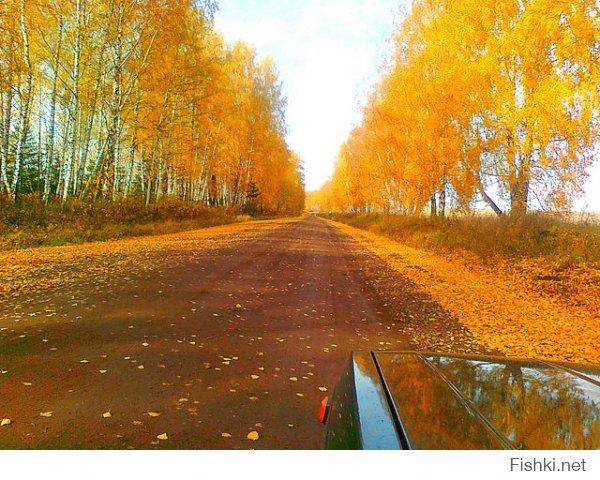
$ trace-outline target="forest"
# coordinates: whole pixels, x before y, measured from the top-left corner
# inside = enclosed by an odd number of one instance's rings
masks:
[[[225,207],[251,214],[290,214],[300,212],[305,202],[301,159],[286,145],[285,99],[273,60],[259,58],[253,48],[242,42],[229,46],[213,26],[217,4],[211,0],[4,0],[0,2],[0,205],[5,211],[14,203],[29,201],[41,208],[80,204],[79,214],[91,205],[129,202],[148,207],[166,202],[180,202],[211,207]]]
[[[600,5],[594,0],[489,0],[414,0],[410,13],[403,18],[393,36],[393,52],[363,109],[362,118],[340,150],[333,177],[310,202],[325,211],[415,215],[431,211],[431,216],[445,216],[449,208],[458,211],[472,210],[477,203],[501,216],[522,217],[528,210],[567,211],[579,193],[598,152],[598,137],[600,125]]]

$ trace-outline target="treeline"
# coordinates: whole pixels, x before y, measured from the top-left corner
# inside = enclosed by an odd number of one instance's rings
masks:
[[[568,209],[580,190],[597,150],[600,121],[600,5],[594,0],[414,0],[412,9],[393,36],[395,52],[365,106],[361,124],[354,129],[340,152],[333,178],[319,193],[317,201],[322,210],[420,214],[430,207],[432,215],[445,214],[447,204],[468,209],[476,200],[484,201],[498,214],[511,213],[519,217],[533,206],[544,209]]]
[[[86,202],[134,197],[148,205],[161,202],[165,197],[214,206],[223,206],[262,212],[293,213],[301,211],[305,202],[301,161],[286,145],[285,104],[275,67],[269,59],[258,60],[254,50],[241,42],[230,48],[212,26],[217,5],[211,0],[5,0],[0,1],[0,194],[11,200],[23,195],[41,197],[45,202],[75,199]]]

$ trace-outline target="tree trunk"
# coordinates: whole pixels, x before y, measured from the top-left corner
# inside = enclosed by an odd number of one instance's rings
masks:
[[[82,0],[76,0],[76,29],[74,59],[73,82],[73,93],[71,105],[69,111],[73,128],[72,128],[70,145],[71,153],[67,160],[64,179],[62,195],[62,201],[65,202],[68,198],[71,186],[73,174],[73,170],[76,164],[80,118],[80,103],[79,99],[80,87],[81,40],[82,32]]]
[[[529,166],[527,161],[524,161],[520,166],[514,182],[510,186],[511,207],[511,211],[510,213],[511,217],[519,217],[523,216],[527,213],[530,182]]]
[[[432,218],[437,217],[437,202],[436,193],[434,193],[430,199],[431,215]]]
[[[446,184],[444,183],[439,193],[439,201],[440,205],[439,214],[442,218],[446,218],[446,204],[447,200],[446,195]]]
[[[54,57],[54,72],[52,84],[52,90],[50,102],[50,114],[47,138],[47,145],[46,162],[44,174],[43,201],[48,204],[50,198],[52,169],[54,165],[55,149],[56,112],[58,90],[58,85],[63,33],[63,23],[62,16],[59,16],[58,21],[57,43],[56,50]]]
[[[12,181],[9,194],[13,201],[16,197],[20,180],[21,167],[23,163],[23,158],[28,134],[33,83],[32,69],[30,53],[29,37],[25,17],[25,0],[21,0],[20,5],[20,26],[23,45],[23,51],[26,67],[26,80],[25,91],[21,96],[21,110],[19,130],[19,137],[15,159]]]
[[[485,192],[485,190],[481,186],[480,191],[484,200],[492,209],[498,216],[503,216],[504,212],[500,209],[490,196]]]
[[[1,144],[0,151],[0,181],[5,192],[9,194],[11,189],[7,170],[10,147],[10,131],[12,127],[11,120],[12,120],[13,98],[13,78],[12,71],[8,71],[6,76],[0,77],[0,85],[5,86],[1,91],[6,92],[5,97],[0,98],[3,102],[2,107],[2,135],[0,139]],[[11,48],[10,55],[13,53]],[[10,56],[7,61],[11,60]]]

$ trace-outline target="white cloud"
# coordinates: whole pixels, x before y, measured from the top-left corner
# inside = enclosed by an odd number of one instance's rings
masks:
[[[266,18],[252,21],[232,18],[226,18],[224,19],[218,19],[217,24],[219,30],[227,39],[244,40],[248,41],[257,47],[268,47],[268,45],[281,41],[284,37],[285,33],[284,23],[280,19],[274,18]]]

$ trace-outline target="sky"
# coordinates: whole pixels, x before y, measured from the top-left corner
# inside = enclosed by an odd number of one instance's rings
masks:
[[[409,9],[411,0],[220,0],[215,25],[229,43],[242,40],[255,46],[260,57],[272,56],[278,68],[288,102],[286,115],[289,147],[301,157],[305,165],[306,187],[309,191],[319,189],[333,173],[334,163],[341,144],[346,140],[352,128],[360,122],[360,107],[365,101],[370,88],[377,80],[382,64],[391,50],[389,39],[401,8]],[[600,161],[597,162],[585,187],[585,195],[575,203],[576,210],[600,213]]]
[[[254,45],[261,56],[272,55],[279,70],[288,104],[286,117],[289,130],[288,141],[290,148],[300,155],[305,163],[307,190],[317,190],[333,172],[333,165],[341,144],[346,140],[353,126],[360,122],[359,101],[364,101],[370,86],[376,81],[379,69],[389,49],[388,39],[391,33],[400,2],[393,0],[219,0],[220,10],[216,18],[216,26],[228,41],[244,40]]]

